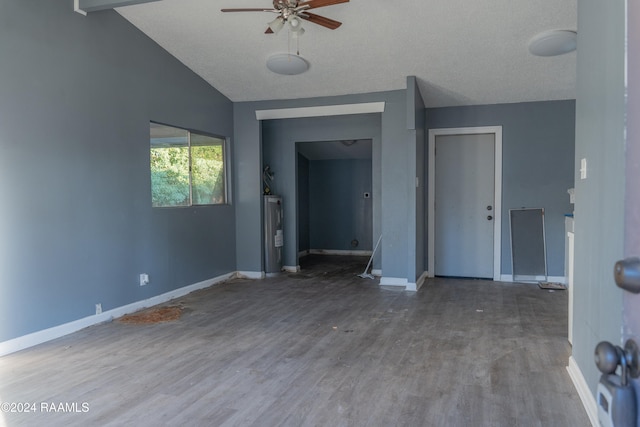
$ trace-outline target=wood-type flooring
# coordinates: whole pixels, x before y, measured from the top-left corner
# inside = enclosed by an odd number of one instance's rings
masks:
[[[545,426],[590,426],[589,420],[566,370],[570,349],[567,339],[567,292],[540,290],[536,284],[519,284],[474,280],[431,279],[416,293],[381,288],[376,280],[358,278],[368,259],[359,257],[307,256],[301,260],[302,272],[259,280],[235,279],[172,301],[185,309],[178,321],[147,325],[126,324],[115,321],[91,327],[56,340],[0,358],[0,401],[36,405],[33,413],[0,412],[0,426],[200,426]]]

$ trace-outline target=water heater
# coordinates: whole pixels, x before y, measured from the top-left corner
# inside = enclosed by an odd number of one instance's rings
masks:
[[[282,197],[273,195],[264,195],[264,263],[265,273],[279,273],[282,269],[283,226]]]

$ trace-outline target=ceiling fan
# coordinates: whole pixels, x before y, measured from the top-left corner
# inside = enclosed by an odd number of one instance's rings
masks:
[[[341,26],[341,22],[308,12],[308,10],[327,6],[349,2],[349,0],[310,0],[306,1],[290,0],[273,0],[273,8],[243,8],[221,9],[222,12],[271,12],[279,15],[269,24],[265,33],[269,34],[277,33],[288,23],[294,38],[305,32],[301,25],[301,19],[334,30]]]

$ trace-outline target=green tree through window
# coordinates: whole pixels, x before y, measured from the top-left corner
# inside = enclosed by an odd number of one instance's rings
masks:
[[[226,202],[225,163],[224,149],[225,143],[223,139],[200,134],[169,126],[150,123],[150,153],[152,200],[152,206],[159,207],[222,204]]]

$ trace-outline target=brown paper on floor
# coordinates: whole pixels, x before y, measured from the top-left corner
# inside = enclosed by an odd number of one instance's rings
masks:
[[[181,316],[182,312],[182,308],[178,306],[168,306],[164,307],[152,308],[120,317],[118,320],[123,323],[134,324],[148,324],[166,322],[178,320]]]

